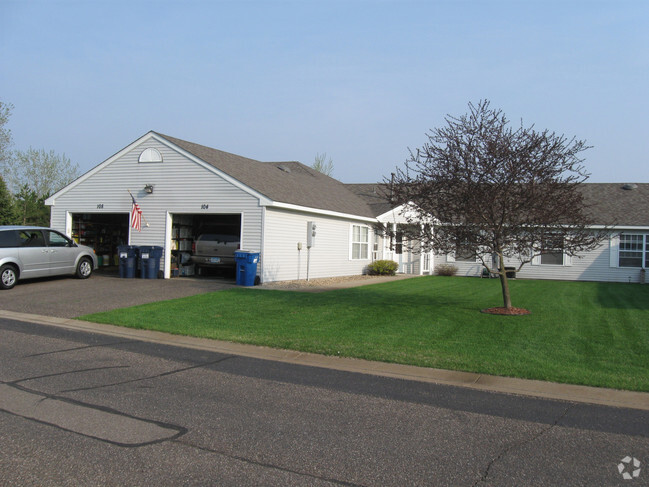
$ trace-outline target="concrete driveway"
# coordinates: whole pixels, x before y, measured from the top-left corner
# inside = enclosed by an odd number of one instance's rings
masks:
[[[92,313],[157,301],[172,299],[232,288],[236,286],[233,280],[215,278],[211,279],[178,278],[169,280],[157,279],[120,279],[117,275],[109,274],[95,273],[90,279],[82,280],[71,277],[61,277],[21,281],[11,290],[0,291],[0,309],[9,311],[65,318],[72,318]]]

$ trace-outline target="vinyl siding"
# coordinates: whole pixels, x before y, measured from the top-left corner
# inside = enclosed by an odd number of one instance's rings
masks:
[[[129,215],[132,203],[127,188],[132,192],[150,226],[145,228],[143,219],[142,232],[131,230],[129,243],[133,245],[165,245],[167,212],[174,214],[198,214],[241,213],[243,226],[242,245],[247,249],[260,251],[261,247],[262,210],[258,198],[243,191],[213,172],[153,139],[144,141],[57,197],[51,211],[51,226],[69,234],[71,229],[66,227],[67,213],[121,213]],[[148,147],[156,148],[163,156],[163,163],[138,163],[139,154]],[[145,184],[154,184],[154,192],[150,194],[144,193]]]
[[[444,254],[435,255],[433,261],[435,268],[439,265],[446,264],[455,265],[458,269],[457,276],[467,276],[480,277],[482,270],[482,264],[479,262],[457,261],[455,259]]]
[[[307,271],[307,256],[309,252],[306,245],[307,221],[315,221],[317,226],[315,244],[310,251],[310,261],[309,278],[333,277],[362,274],[371,260],[373,232],[371,225],[351,219],[324,217],[304,212],[267,208],[265,217],[262,282],[287,280],[306,279]],[[350,256],[351,224],[369,225],[369,252],[368,259],[360,260],[352,260]],[[302,242],[302,250],[298,252],[297,243]]]
[[[517,278],[528,279],[543,279],[581,281],[617,282],[630,282],[635,283],[640,282],[640,268],[611,267],[610,249],[611,244],[607,239],[595,250],[570,259],[568,265],[544,265],[528,263],[517,274]],[[482,263],[462,262],[452,262],[458,269],[458,276],[480,276],[482,269]],[[435,265],[448,263],[445,255],[435,256]],[[516,259],[506,259],[506,265],[516,267],[521,263]]]

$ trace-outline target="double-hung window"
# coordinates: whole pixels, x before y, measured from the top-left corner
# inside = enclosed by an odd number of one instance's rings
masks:
[[[351,255],[352,260],[360,260],[369,258],[369,227],[360,225],[352,225]]]
[[[455,261],[462,262],[476,262],[476,253],[467,246],[463,244],[462,246],[458,246],[457,250],[455,254]]]
[[[540,257],[540,263],[543,265],[564,265],[563,238],[558,236],[554,236],[550,235],[543,240],[543,250]]]
[[[649,235],[643,234],[623,234],[625,233],[619,235],[619,267],[649,267]]]

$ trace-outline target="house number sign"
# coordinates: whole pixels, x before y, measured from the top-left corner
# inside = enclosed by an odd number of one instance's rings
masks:
[[[209,205],[207,204],[202,204],[201,207],[201,209],[205,210],[209,208]]]
[[[102,203],[98,204],[97,205],[97,209],[102,209],[104,208],[104,204]]]

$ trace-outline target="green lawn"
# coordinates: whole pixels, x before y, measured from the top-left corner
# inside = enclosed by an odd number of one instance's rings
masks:
[[[497,316],[480,313],[480,309],[502,305],[499,280],[432,276],[315,294],[250,288],[236,289],[84,316],[83,320],[287,349],[447,369],[649,392],[649,285],[521,280],[510,282],[513,305],[531,310],[532,314],[525,316]]]

